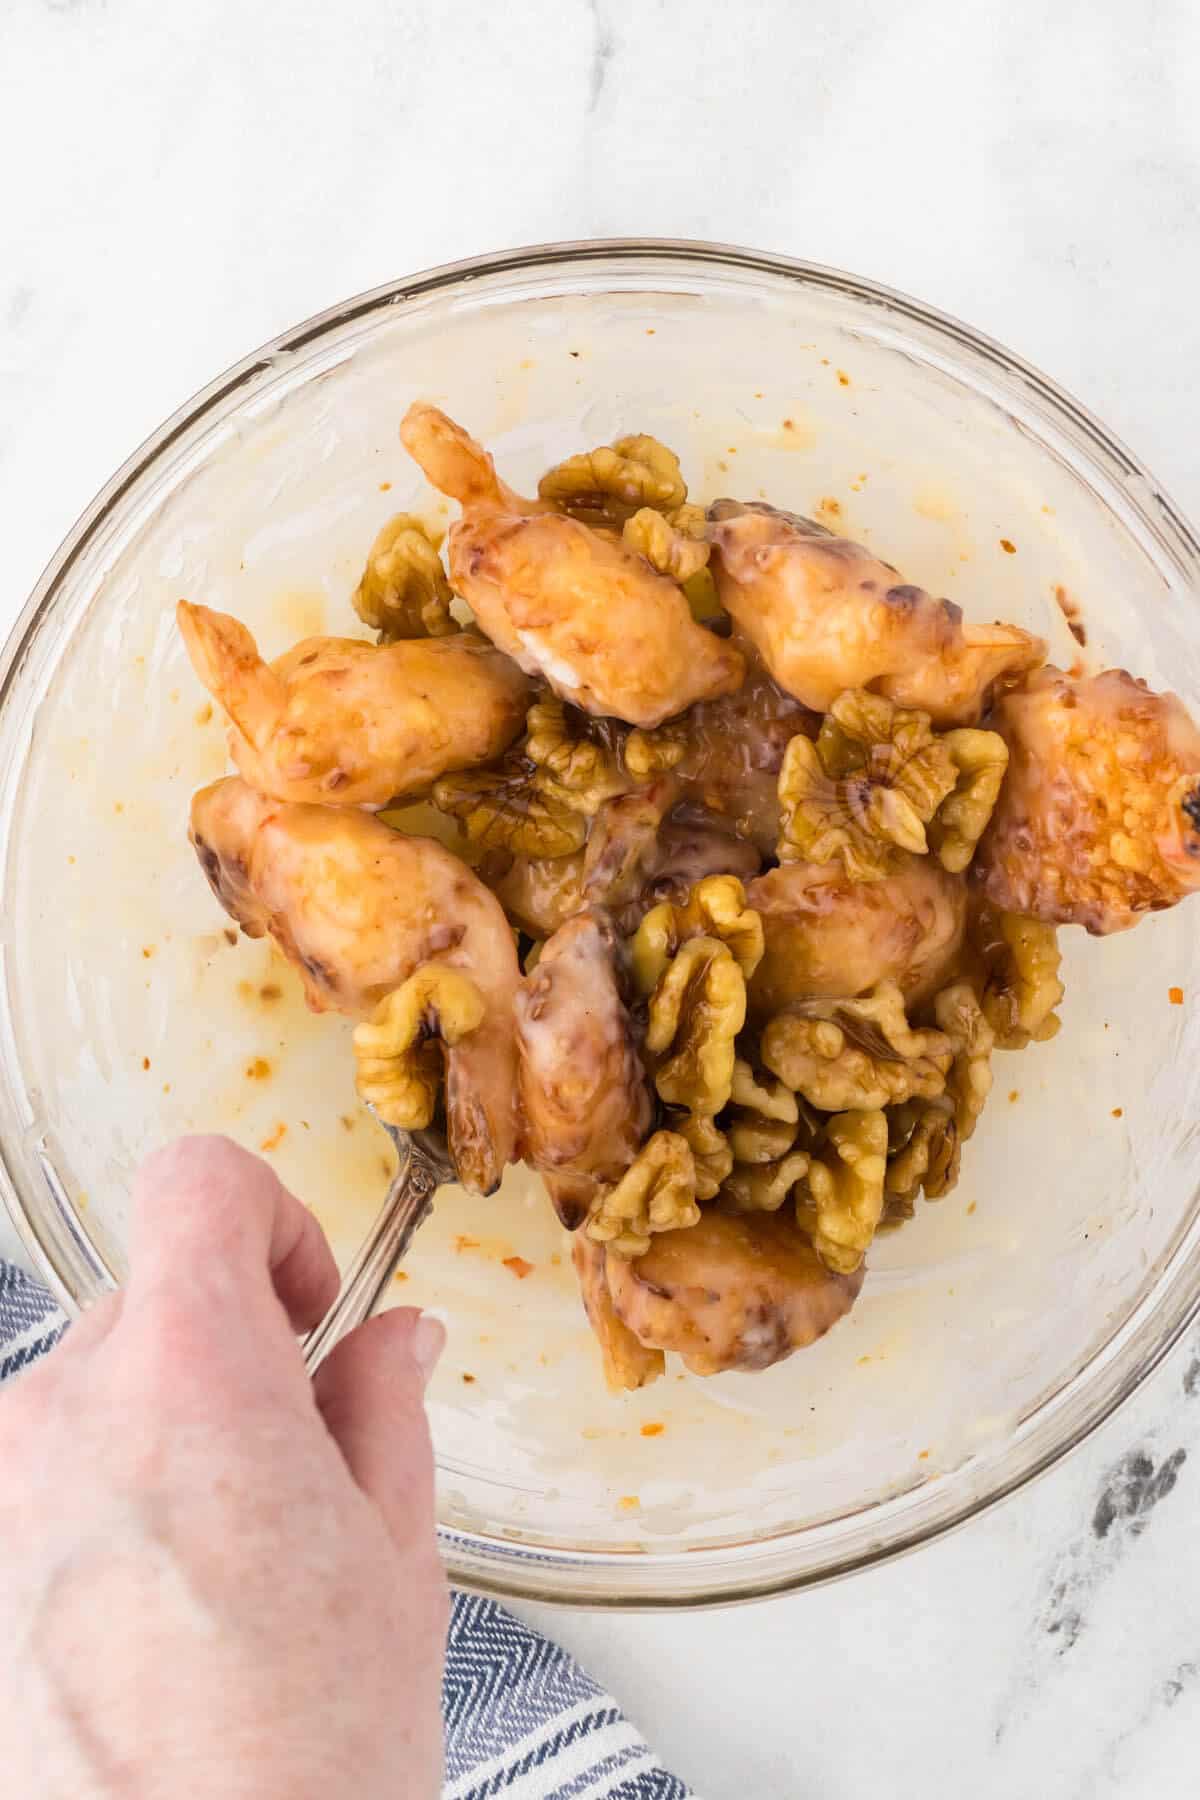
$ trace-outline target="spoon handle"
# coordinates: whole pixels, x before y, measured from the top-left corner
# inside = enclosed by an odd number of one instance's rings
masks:
[[[312,1375],[339,1340],[371,1315],[405,1254],[415,1234],[432,1209],[433,1199],[443,1177],[416,1145],[410,1145],[392,1182],[373,1227],[345,1274],[338,1295],[323,1320],[308,1333],[301,1344],[306,1370]]]

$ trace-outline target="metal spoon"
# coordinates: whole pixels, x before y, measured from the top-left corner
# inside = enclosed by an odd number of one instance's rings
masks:
[[[398,1167],[373,1227],[344,1276],[338,1294],[326,1316],[303,1340],[302,1347],[306,1370],[311,1375],[343,1336],[371,1315],[407,1251],[417,1230],[430,1214],[437,1188],[456,1178],[444,1132],[435,1128],[409,1133],[381,1120],[372,1105],[368,1107],[396,1146]]]

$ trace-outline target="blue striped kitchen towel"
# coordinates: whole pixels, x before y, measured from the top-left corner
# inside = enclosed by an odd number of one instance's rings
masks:
[[[446,1800],[689,1800],[690,1789],[662,1767],[614,1701],[563,1650],[489,1600],[456,1593],[450,1622],[443,1704],[446,1733]],[[68,1327],[48,1292],[15,1266],[0,1261],[0,1383],[52,1348]]]

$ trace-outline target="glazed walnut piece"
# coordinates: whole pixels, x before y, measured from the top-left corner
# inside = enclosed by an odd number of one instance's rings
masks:
[[[534,781],[540,792],[553,801],[590,818],[594,816],[604,802],[629,790],[630,782],[621,769],[619,754],[615,746],[587,733],[587,717],[552,694],[542,695],[529,710],[522,753],[538,770]]]
[[[822,1142],[810,1158],[797,1200],[797,1222],[810,1238],[824,1265],[846,1276],[857,1270],[873,1240],[883,1212],[888,1128],[883,1110],[855,1110],[840,1113],[829,1120]]]
[[[552,859],[568,856],[581,849],[588,833],[586,816],[541,791],[536,766],[518,752],[497,766],[445,776],[433,784],[432,797],[437,808],[458,818],[469,842],[482,849],[508,850],[516,854]]]
[[[420,519],[400,512],[384,525],[371,546],[364,571],[352,597],[352,606],[364,624],[379,632],[382,641],[450,635],[459,629],[450,613],[452,593],[436,548]]]
[[[938,1026],[952,1046],[954,1057],[946,1082],[946,1092],[954,1104],[956,1128],[959,1144],[966,1142],[973,1134],[992,1087],[991,1055],[995,1046],[995,1035],[981,1008],[975,988],[968,981],[960,981],[943,990],[934,1001],[934,1015]]]
[[[851,881],[881,880],[895,865],[898,851],[922,855],[932,850],[947,869],[957,874],[967,867],[994,805],[1007,763],[1007,747],[995,733],[966,729],[935,734],[928,713],[902,708],[866,690],[849,690],[836,698],[814,742],[799,734],[789,742],[777,785],[782,817],[780,860],[803,860],[823,864],[838,858]]]
[[[933,732],[928,714],[900,709],[879,695],[852,689],[836,697],[814,743],[799,734],[789,743],[778,780],[782,823],[780,859],[826,863],[838,857],[851,880],[880,880],[891,868],[896,849],[924,855],[928,849],[925,828],[956,783],[957,772],[948,752]]]
[[[1170,907],[1200,885],[1200,732],[1174,694],[1158,694],[1120,669],[1078,681],[1049,667],[998,703],[992,723],[1009,744],[1010,764],[1003,791],[977,853],[973,873],[983,895],[999,909],[1049,923],[1076,923],[1097,935],[1128,928],[1148,913]]]
[[[620,525],[643,508],[667,514],[684,505],[688,493],[676,454],[658,440],[643,434],[623,436],[613,444],[573,455],[547,471],[538,482],[539,497],[586,523]]]
[[[497,478],[490,456],[435,407],[418,404],[410,408],[401,427],[402,440],[434,485],[461,502],[464,516],[450,528],[448,543],[450,581],[492,641],[529,673],[539,675],[561,696],[589,713],[652,729],[698,700],[734,691],[744,676],[744,659],[733,646],[696,624],[680,587],[612,537],[556,510],[552,502],[523,500]]]
[[[466,975],[443,965],[428,963],[419,967],[403,984],[381,1000],[369,1020],[358,1023],[353,1033],[357,1092],[383,1122],[407,1131],[428,1128],[434,1117],[443,1078],[444,1049],[453,1047],[481,1024],[486,1009],[480,991]]]
[[[699,1200],[709,1200],[715,1197],[733,1168],[733,1152],[726,1134],[718,1128],[713,1116],[697,1113],[684,1113],[668,1110],[667,1119],[670,1129],[682,1137],[692,1151],[695,1174],[695,1197]]]
[[[862,1285],[861,1271],[848,1276],[829,1271],[789,1216],[737,1217],[709,1207],[692,1228],[656,1235],[646,1253],[635,1260],[606,1257],[607,1283],[615,1315],[643,1345],[679,1353],[688,1369],[699,1375],[762,1370],[816,1341],[850,1309]]]
[[[863,999],[797,1001],[770,1021],[762,1035],[761,1055],[768,1069],[818,1110],[877,1109],[916,1097],[932,1098],[943,1092],[953,1053],[952,1041],[939,1030],[914,1030],[908,1023],[901,991],[895,982],[885,982]]]
[[[696,1176],[691,1149],[683,1136],[662,1129],[651,1136],[618,1182],[598,1197],[584,1229],[592,1241],[605,1244],[613,1257],[636,1258],[646,1253],[653,1233],[685,1229],[695,1225],[701,1216],[696,1201]]]
[[[618,1182],[635,1159],[651,1124],[653,1109],[647,1076],[634,1042],[630,1016],[623,1001],[617,972],[615,934],[605,921],[586,911],[566,923],[545,943],[536,967],[522,981],[514,1007],[518,1063],[518,1098],[524,1157],[543,1175],[562,1224],[575,1230],[607,1188]]]
[[[658,1093],[666,1104],[713,1117],[729,1102],[735,1059],[735,1043],[745,1021],[746,993],[744,976],[729,946],[715,937],[697,936],[684,943],[666,967],[649,999],[646,1044]]]
[[[981,965],[981,1005],[1000,1049],[1020,1050],[1033,1041],[1044,1042],[1056,1035],[1061,1022],[1054,1010],[1066,992],[1059,976],[1061,961],[1055,926],[1000,911],[981,901],[972,903],[968,932],[971,946]]]
[[[825,713],[839,694],[850,688],[870,688],[903,706],[923,709],[939,726],[976,724],[996,683],[1021,676],[1041,663],[1045,645],[1022,630],[1008,625],[964,626],[960,608],[903,582],[895,570],[849,540],[833,537],[818,526],[762,504],[720,500],[709,509],[713,570],[721,603],[755,645],[775,679],[809,708]]]
[[[706,522],[702,509],[682,506],[669,516],[650,507],[643,507],[624,523],[621,539],[627,548],[644,557],[656,570],[683,585],[690,581],[706,568],[711,553],[706,538]]]
[[[651,994],[683,943],[699,936],[712,936],[728,946],[744,977],[752,977],[763,955],[763,931],[759,916],[747,907],[744,885],[733,875],[712,875],[696,883],[682,904],[661,903],[645,915],[632,941],[630,952],[635,983],[643,995]]]
[[[888,1109],[888,1158],[885,1179],[885,1206],[890,1223],[912,1216],[915,1202],[922,1189],[929,1200],[941,1198],[956,1186],[961,1162],[961,1145],[957,1127],[955,1101],[947,1094],[931,1100],[913,1100]]]
[[[307,638],[270,665],[261,658],[251,633],[234,618],[180,600],[176,617],[196,674],[230,717],[230,752],[242,775],[258,790],[281,800],[379,808],[398,796],[420,793],[446,771],[463,769],[501,754],[520,732],[530,686],[517,667],[476,634],[456,631],[453,635],[376,644],[334,637]]]

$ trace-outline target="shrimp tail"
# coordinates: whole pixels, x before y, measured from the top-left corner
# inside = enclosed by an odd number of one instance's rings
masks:
[[[492,457],[464,430],[439,409],[423,402],[414,402],[406,413],[400,427],[401,441],[435,488],[458,501],[464,508],[503,504],[508,492],[497,476]]]
[[[181,599],[175,609],[178,625],[196,675],[229,716],[237,730],[257,750],[268,742],[286,707],[287,685],[260,656],[253,636],[239,620]]]

